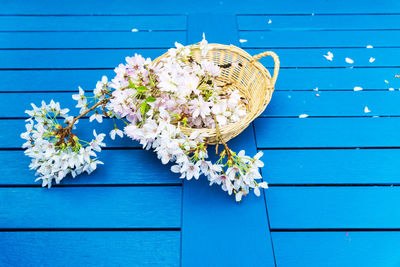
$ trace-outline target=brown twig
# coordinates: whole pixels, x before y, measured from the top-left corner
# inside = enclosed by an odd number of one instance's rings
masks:
[[[70,128],[71,130],[73,126],[76,121],[82,117],[86,115],[90,112],[97,108],[97,107],[107,103],[107,102],[113,98],[113,96],[111,96],[109,97],[104,99],[100,101],[96,104],[78,116],[74,118],[70,124],[65,128]]]
[[[230,159],[232,158],[231,151],[224,140],[223,139],[221,135],[219,125],[217,120],[215,114],[213,114],[213,118],[215,122],[216,126],[216,134],[217,140],[222,141],[220,142],[224,145],[226,153],[228,157],[228,160],[232,160]],[[216,154],[218,154],[218,147],[219,143],[217,141],[216,148]]]
[[[68,126],[63,128],[59,128],[54,135],[59,136],[59,140],[56,144],[56,146],[60,146],[61,144],[65,144],[65,138],[69,137],[68,138],[67,143],[71,143],[72,146],[75,146],[74,133],[73,135],[71,131],[74,124],[79,119],[95,109],[100,106],[103,105],[103,112],[105,112],[104,108],[106,103],[111,99],[114,97],[112,96],[109,97],[104,99],[100,101],[89,109],[84,112],[78,116],[74,118]]]

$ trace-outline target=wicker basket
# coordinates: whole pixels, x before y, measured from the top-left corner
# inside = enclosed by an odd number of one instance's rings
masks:
[[[278,56],[273,52],[269,51],[258,54],[253,57],[240,48],[233,45],[209,44],[210,50],[205,58],[219,65],[235,62],[241,63],[236,67],[232,66],[228,68],[221,68],[221,74],[217,79],[223,84],[232,84],[228,87],[239,90],[244,97],[248,100],[247,111],[246,116],[239,121],[219,128],[220,136],[225,142],[238,135],[247,128],[250,123],[263,112],[270,101],[274,88],[278,74],[280,64]],[[190,135],[192,131],[200,131],[208,135],[207,141],[211,144],[221,143],[218,137],[216,129],[195,129],[184,127],[180,127],[183,133]],[[271,56],[275,62],[274,71],[272,78],[268,70],[257,60],[266,56]],[[192,48],[194,60],[201,62],[201,54],[199,45],[193,45]],[[168,57],[167,52],[154,60],[154,64],[158,64],[163,57]]]

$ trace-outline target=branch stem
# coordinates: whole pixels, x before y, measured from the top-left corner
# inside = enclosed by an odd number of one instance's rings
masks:
[[[90,112],[97,108],[98,107],[102,105],[104,105],[108,102],[114,97],[112,96],[109,97],[104,99],[100,101],[96,104],[78,116],[74,118],[68,127],[65,127],[72,129],[73,126],[76,121],[82,117],[86,115]]]
[[[216,126],[216,134],[217,140],[222,141],[220,142],[224,145],[225,149],[228,159],[229,160],[233,159],[232,158],[231,151],[226,143],[223,139],[221,135],[219,125],[217,120],[215,114],[213,114],[213,118],[215,122]],[[217,142],[216,147],[216,154],[218,154],[218,147],[219,143]]]

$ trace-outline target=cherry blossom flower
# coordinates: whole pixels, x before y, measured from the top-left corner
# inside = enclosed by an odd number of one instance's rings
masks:
[[[72,117],[68,115],[68,109],[61,109],[59,103],[52,100],[49,104],[42,102],[42,106],[39,108],[32,104],[33,109],[25,112],[31,117],[26,120],[26,132],[22,133],[20,137],[27,141],[21,146],[25,149],[24,154],[32,158],[30,169],[35,170],[38,177],[36,181],[42,180],[42,186],[46,186],[51,187],[54,180],[57,184],[69,174],[74,177],[83,172],[90,173],[95,170],[98,164],[103,164],[96,157],[96,153],[91,145],[83,146],[80,142],[81,140],[75,135],[66,142],[58,131],[64,128],[57,122],[56,116],[61,116],[66,119]],[[106,145],[102,142],[102,135],[95,135],[95,139],[90,143],[97,143],[96,151],[101,151],[101,146]]]
[[[119,129],[116,128],[110,131],[110,136],[112,140],[115,140],[116,135],[120,136],[122,139],[123,135],[123,131]]]

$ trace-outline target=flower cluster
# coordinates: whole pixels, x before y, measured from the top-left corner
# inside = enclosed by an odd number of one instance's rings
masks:
[[[101,123],[104,117],[121,120],[127,123],[123,133],[116,125],[110,132],[112,140],[117,135],[121,137],[125,134],[129,137],[140,142],[144,149],[153,149],[163,164],[172,163],[171,171],[180,174],[180,178],[189,180],[193,178],[199,179],[200,175],[206,176],[210,185],[217,184],[230,195],[235,194],[236,201],[239,201],[252,190],[259,197],[261,188],[267,188],[267,184],[263,181],[258,169],[264,165],[260,160],[262,151],[253,157],[246,156],[244,151],[236,153],[230,149],[219,134],[219,128],[242,119],[246,114],[247,100],[229,84],[223,82],[218,79],[223,68],[230,68],[237,63],[218,65],[206,58],[210,48],[203,35],[203,40],[196,46],[184,46],[178,43],[168,51],[168,56],[155,63],[136,54],[132,57],[126,57],[126,64],[120,64],[115,70],[116,75],[110,82],[105,76],[97,84],[92,96],[85,96],[85,92],[79,87],[79,94],[73,95],[81,114],[75,119],[66,116],[67,111],[59,109],[58,104],[44,105],[40,108],[34,108],[30,115],[39,124],[28,123],[27,130],[23,137],[28,140],[26,153],[34,158],[31,168],[37,168],[44,185],[50,185],[53,178],[58,182],[68,173],[75,175],[84,171],[91,172],[99,162],[93,150],[98,150],[104,135],[97,135],[85,148],[80,144],[77,137],[70,132],[77,119],[93,111],[89,119]],[[215,128],[223,148],[220,153],[216,147],[217,158],[216,162],[209,161],[207,136],[194,129],[190,135],[183,134],[181,127],[196,129],[207,128]],[[60,126],[56,120],[57,116],[66,117],[66,126]],[[72,158],[79,159],[74,161],[70,164]],[[49,143],[52,147],[47,149]],[[93,143],[98,144],[93,148]]]
[[[102,161],[97,160],[95,151],[100,152],[102,146],[106,145],[102,142],[105,134],[97,134],[93,131],[95,139],[88,142],[81,140],[75,135],[71,133],[74,124],[71,122],[77,123],[72,116],[68,115],[69,109],[60,109],[60,103],[56,103],[52,100],[48,105],[43,101],[40,108],[32,104],[33,110],[27,110],[26,113],[31,117],[27,120],[26,131],[20,136],[27,141],[23,145],[26,155],[32,158],[30,169],[36,170],[37,180],[42,180],[42,185],[51,187],[53,180],[58,184],[66,175],[70,174],[74,177],[84,172],[90,173],[95,170],[98,164],[102,164]]]

